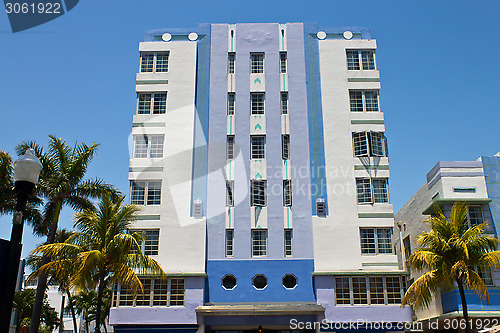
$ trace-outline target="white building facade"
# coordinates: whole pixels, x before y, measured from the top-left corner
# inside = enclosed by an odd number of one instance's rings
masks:
[[[389,165],[383,113],[380,104],[380,78],[376,63],[376,43],[366,28],[338,28],[320,29],[311,23],[270,24],[204,24],[195,29],[163,29],[150,31],[139,46],[140,65],[136,80],[137,106],[133,121],[129,172],[131,202],[144,207],[135,228],[147,233],[143,251],[159,261],[169,277],[168,282],[143,276],[146,294],[133,297],[124,285],[115,287],[110,321],[116,332],[171,331],[211,332],[264,330],[289,331],[336,331],[340,329],[378,331],[403,331],[404,323],[411,321],[410,308],[400,306],[405,287],[406,272],[399,269],[392,238],[394,220],[388,192]]]

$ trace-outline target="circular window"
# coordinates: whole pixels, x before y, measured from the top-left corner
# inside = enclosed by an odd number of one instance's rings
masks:
[[[253,279],[253,286],[257,289],[264,289],[267,285],[267,278],[263,275],[255,275]]]
[[[225,275],[222,280],[222,284],[224,288],[230,290],[235,288],[237,280],[236,279],[233,275]]]
[[[288,289],[293,289],[297,284],[297,278],[292,274],[288,274],[284,276],[282,280],[283,284],[284,287]]]

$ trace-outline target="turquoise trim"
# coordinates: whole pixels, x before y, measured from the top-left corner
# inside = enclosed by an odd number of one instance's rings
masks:
[[[374,170],[389,170],[389,165],[354,165],[354,170],[367,170],[365,169]]]
[[[367,119],[363,120],[351,120],[351,123],[352,125],[357,124],[384,124],[384,120],[376,119]]]
[[[362,266],[365,267],[371,267],[388,266],[396,266],[400,265],[396,262],[374,262],[372,263],[362,263]]]
[[[348,82],[380,82],[380,78],[348,78]]]
[[[129,172],[159,172],[163,171],[163,167],[129,167]]]
[[[141,122],[139,123],[133,123],[132,126],[135,127],[166,127],[166,123],[156,122],[149,122],[145,123]]]
[[[138,215],[136,218],[136,220],[160,220],[160,215]]]
[[[391,213],[358,213],[358,218],[393,218],[395,214]]]
[[[164,80],[138,80],[136,81],[136,85],[140,85],[155,84],[168,84],[168,80],[166,79]]]

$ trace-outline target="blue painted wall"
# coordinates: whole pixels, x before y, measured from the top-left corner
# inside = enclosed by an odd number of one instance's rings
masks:
[[[315,302],[312,281],[312,272],[314,265],[313,260],[291,260],[212,260],[207,263],[207,269],[209,288],[209,302],[227,302],[231,303],[246,302],[289,302],[298,301]],[[262,274],[266,276],[268,280],[268,284],[266,288],[262,290],[258,290],[253,287],[252,282],[253,277],[258,274]],[[285,289],[282,284],[282,278],[287,274],[294,274],[297,278],[297,285],[294,289],[290,290]],[[231,290],[224,289],[222,285],[222,278],[227,274],[231,274],[235,276],[237,280],[237,286]]]
[[[500,230],[500,157],[492,156],[494,157],[482,157],[482,159],[484,174],[488,195],[488,197],[493,200],[489,204],[496,235]]]
[[[469,311],[500,311],[500,287],[489,287],[488,290],[490,301],[490,306],[487,305],[486,301],[479,299],[481,298],[474,293],[466,290],[466,295],[467,307]],[[462,306],[460,296],[458,289],[454,289],[449,291],[443,292],[441,295],[442,301],[443,313],[447,313],[455,311],[462,311]]]

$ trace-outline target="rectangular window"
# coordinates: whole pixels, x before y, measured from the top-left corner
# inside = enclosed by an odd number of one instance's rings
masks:
[[[494,282],[491,269],[490,268],[485,266],[480,266],[482,267],[477,267],[477,272],[487,287],[488,285],[489,287],[494,286]]]
[[[410,236],[408,235],[403,239],[403,243],[404,249],[405,259],[408,259],[410,257],[411,253],[411,249]]]
[[[264,114],[265,110],[264,99],[265,101],[264,93],[251,93],[251,114],[254,115],[260,115]]]
[[[349,90],[350,106],[350,112],[375,112],[379,111],[379,94],[378,90]]]
[[[156,72],[168,72],[168,66],[169,52],[160,52],[156,53]]]
[[[161,181],[131,181],[131,204],[142,205],[159,205],[161,200]]]
[[[226,183],[226,206],[230,207],[234,206],[234,180],[227,180]]]
[[[285,52],[280,52],[280,72],[283,73],[287,73],[287,53]]]
[[[360,228],[360,232],[361,254],[393,254],[392,241],[392,228]]]
[[[385,304],[384,293],[383,277],[371,277],[369,278],[370,298],[370,303],[373,304]]]
[[[167,94],[164,92],[160,92],[156,93],[138,93],[137,114],[164,114],[166,111],[166,104]],[[153,110],[151,110],[151,106],[153,106]]]
[[[373,195],[374,203],[388,203],[388,196],[387,179],[372,179],[373,191]]]
[[[130,289],[125,285],[121,285],[120,291],[119,302],[119,306],[133,306],[134,304],[134,298],[132,293]]]
[[[352,132],[354,157],[358,157],[368,156],[377,157],[388,157],[387,140],[383,132],[377,132],[372,131],[368,132]]]
[[[372,50],[363,50],[362,52],[361,50],[362,64],[362,69],[365,70],[375,70],[375,64],[374,55],[374,51]]]
[[[284,114],[288,114],[288,93],[286,92],[282,92],[281,95],[281,113]]]
[[[252,230],[252,256],[256,257],[259,256],[267,256],[267,230]]]
[[[470,226],[476,225],[480,224],[484,222],[483,215],[482,206],[468,206],[468,219]]]
[[[388,183],[386,178],[356,178],[357,194],[357,200],[358,204],[375,203],[389,203],[388,188]]]
[[[364,277],[352,277],[353,299],[353,304],[357,305],[358,304],[368,304],[368,299],[366,282],[366,278]]]
[[[286,160],[290,159],[290,152],[289,148],[290,144],[290,135],[286,134],[282,135],[282,159]]]
[[[368,151],[368,146],[367,133],[365,132],[353,132],[352,135],[353,140],[353,144],[354,156],[359,157],[369,156]]]
[[[226,159],[229,160],[233,160],[234,158],[234,152],[235,136],[233,135],[229,135],[227,136],[226,147]]]
[[[388,304],[400,304],[402,296],[401,295],[401,289],[400,278],[401,277],[398,276],[394,277],[386,277],[386,282],[387,298]]]
[[[251,159],[262,159],[266,158],[266,136],[262,135],[252,135],[251,138]]]
[[[335,280],[336,305],[347,305],[351,304],[349,277],[336,277]]]
[[[159,229],[150,229],[140,230],[130,229],[130,233],[137,232],[142,232],[144,236],[144,240],[140,243],[142,253],[149,256],[152,255],[158,255],[159,249]]]
[[[375,70],[375,63],[374,50],[346,50],[347,64],[348,70]],[[361,60],[362,68],[360,65],[360,56]]]
[[[169,306],[183,306],[184,304],[184,298],[185,290],[184,279],[180,278],[173,278],[169,280],[170,283],[169,288],[170,286],[170,291]]]
[[[234,230],[232,229],[226,229],[226,233],[225,252],[225,256],[228,257],[233,257],[234,255]]]
[[[134,138],[134,158],[163,158],[163,149],[164,135],[149,135],[151,136],[143,135],[135,135]]]
[[[382,132],[376,132],[370,131],[368,135],[370,139],[370,150],[371,156],[378,157],[383,157],[387,156],[386,145],[387,140]]]
[[[230,52],[229,54],[228,52],[228,74],[234,74],[235,72],[235,56],[236,56],[234,52]]]
[[[259,74],[264,72],[264,54],[262,53],[252,53],[250,54],[251,66],[251,73],[254,74]]]
[[[235,113],[235,94],[233,93],[228,93],[227,111],[227,115],[234,115]]]
[[[147,72],[153,72],[154,57],[154,53],[148,53],[145,52],[141,53],[141,65],[140,72],[146,73]]]
[[[287,207],[288,206],[292,206],[292,187],[291,180],[287,179],[289,180],[283,180],[283,206]]]
[[[284,256],[287,257],[291,257],[292,255],[292,245],[293,233],[293,229],[284,229]]]
[[[262,207],[267,205],[267,181],[261,180],[251,180],[251,206],[260,206]]]
[[[154,287],[153,304],[153,306],[168,306],[168,289],[169,285],[168,281],[167,281],[160,279],[154,279],[154,284],[153,282]]]

